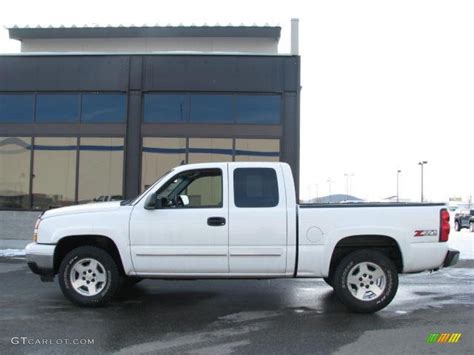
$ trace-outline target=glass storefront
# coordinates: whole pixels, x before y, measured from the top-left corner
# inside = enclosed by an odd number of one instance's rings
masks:
[[[83,94],[81,101],[81,121],[87,123],[100,123],[123,122],[126,120],[126,96],[123,94],[113,94],[109,93],[105,94],[95,93],[93,94]]]
[[[33,121],[34,111],[34,95],[30,94],[13,94],[10,93],[6,94],[0,94],[0,123],[22,123],[29,122]]]
[[[236,139],[235,146],[235,161],[266,161],[275,162],[279,161],[280,141],[277,139]]]
[[[44,210],[79,203],[83,203],[119,200],[123,199],[124,153],[124,138],[100,137],[34,137],[2,137],[0,141],[0,208]],[[212,162],[251,161],[279,161],[279,149],[280,141],[276,139],[191,138],[175,137],[147,137],[143,139],[142,153],[141,190],[143,190],[172,168],[184,164]]]
[[[145,190],[150,185],[155,182],[158,178],[171,169],[186,162],[186,138],[156,138],[143,138],[142,157],[142,167],[141,190]]]
[[[35,139],[34,145],[33,185],[33,209],[37,209],[42,210],[74,204],[75,200],[76,168],[77,146],[77,138],[53,138],[39,137]]]
[[[232,161],[233,157],[233,144],[232,139],[210,138],[189,138],[188,163],[220,162],[227,161]]]
[[[38,122],[74,122],[79,121],[80,111],[80,95],[76,94],[38,94],[36,98],[36,105],[35,120]]]
[[[123,93],[103,92],[96,92],[93,93],[0,93],[0,123],[25,123],[29,122],[48,123],[74,123],[78,122],[89,123],[118,123],[126,121],[127,96]]]
[[[77,132],[74,137],[14,137],[0,138],[0,208],[44,210],[79,203],[119,200],[124,198],[125,141],[123,137],[82,137]],[[148,123],[165,123],[176,128],[179,135],[179,124],[225,124],[264,125],[281,124],[281,95],[272,93],[192,93],[150,92],[143,95],[143,122]],[[118,92],[26,92],[22,93],[0,93],[0,123],[29,123],[36,125],[59,123],[74,123],[78,126],[96,124],[102,131],[105,123],[124,123],[127,119],[127,94]],[[140,191],[144,189],[173,167],[183,164],[214,162],[247,161],[278,161],[280,156],[280,139],[266,139],[163,137],[144,137],[142,141]]]
[[[183,122],[187,121],[189,107],[188,103],[188,99],[185,95],[173,94],[144,94],[144,122],[157,122],[155,123],[163,122]]]
[[[80,151],[78,182],[78,203],[82,203],[119,200],[123,199],[122,194],[123,159],[124,155],[124,138],[80,138],[79,152]]]
[[[31,154],[31,138],[19,137],[0,137],[0,208],[29,208],[30,203],[29,196],[30,168]]]
[[[182,94],[160,93],[146,93],[144,96],[144,122],[149,123],[160,123],[164,122],[173,123],[223,123],[230,124],[234,123],[251,124],[278,124],[281,120],[281,96],[273,94],[208,94],[186,93]]]
[[[248,161],[264,161],[275,162],[279,161],[280,151],[280,143],[279,139],[243,139],[221,138],[144,138],[142,152],[142,180],[141,189],[142,191],[166,172],[172,168],[182,164],[213,162]]]

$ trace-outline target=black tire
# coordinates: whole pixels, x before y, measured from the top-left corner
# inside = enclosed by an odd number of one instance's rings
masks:
[[[123,277],[121,276],[117,265],[113,258],[105,250],[91,246],[81,246],[70,251],[63,259],[60,265],[59,272],[59,284],[65,297],[72,302],[80,306],[91,307],[97,307],[105,304],[115,295],[122,285]],[[103,273],[106,277],[101,290],[98,294],[90,296],[80,294],[71,284],[71,273],[76,272],[73,267],[83,259],[92,259],[98,261],[104,267]]]
[[[333,282],[334,282],[333,278],[329,276],[325,278],[323,278],[326,283],[327,284],[331,287],[335,288],[334,287]]]
[[[398,272],[393,262],[381,252],[367,249],[352,252],[341,260],[336,269],[334,275],[334,289],[336,294],[343,304],[353,311],[360,313],[372,313],[382,309],[388,305],[393,299],[397,291],[398,285]],[[351,292],[350,287],[355,291],[353,286],[349,286],[347,281],[350,272],[357,272],[357,266],[361,263],[368,263],[371,267],[374,265],[381,269],[385,275],[385,279],[384,286],[380,295],[370,299],[364,300],[359,299]],[[373,287],[368,285],[372,278],[370,274],[373,271],[369,270],[369,275],[364,274],[360,276],[364,278],[361,284],[364,287]],[[371,290],[367,290],[365,295],[370,294]],[[364,288],[360,288],[364,291]]]
[[[457,221],[455,221],[454,229],[459,232],[461,229],[460,223]]]

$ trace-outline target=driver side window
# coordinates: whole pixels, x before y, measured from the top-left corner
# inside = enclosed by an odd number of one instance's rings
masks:
[[[207,169],[203,170],[193,170],[184,172],[179,174],[170,180],[157,194],[157,198],[161,199],[163,208],[217,208],[223,206],[222,187],[222,171],[219,169]]]

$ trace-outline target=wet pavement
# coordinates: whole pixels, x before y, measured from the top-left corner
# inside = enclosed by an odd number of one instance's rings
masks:
[[[107,307],[96,309],[79,308],[69,303],[63,296],[57,283],[43,283],[29,271],[21,258],[0,258],[0,353],[62,354],[67,353],[102,353],[219,354],[240,353],[265,354],[307,354],[324,353],[357,354],[474,353],[474,260],[463,260],[455,267],[436,272],[401,276],[399,292],[390,306],[376,314],[364,315],[350,313],[339,303],[331,289],[322,280],[300,279],[275,280],[155,281],[147,280],[123,293]],[[435,332],[454,332],[463,334],[458,344],[426,344],[427,335]],[[85,344],[70,344],[74,342],[90,342]]]

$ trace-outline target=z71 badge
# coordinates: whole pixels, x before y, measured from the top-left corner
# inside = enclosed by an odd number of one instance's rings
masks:
[[[414,236],[415,237],[433,236],[437,236],[438,235],[438,231],[436,230],[416,230]]]

